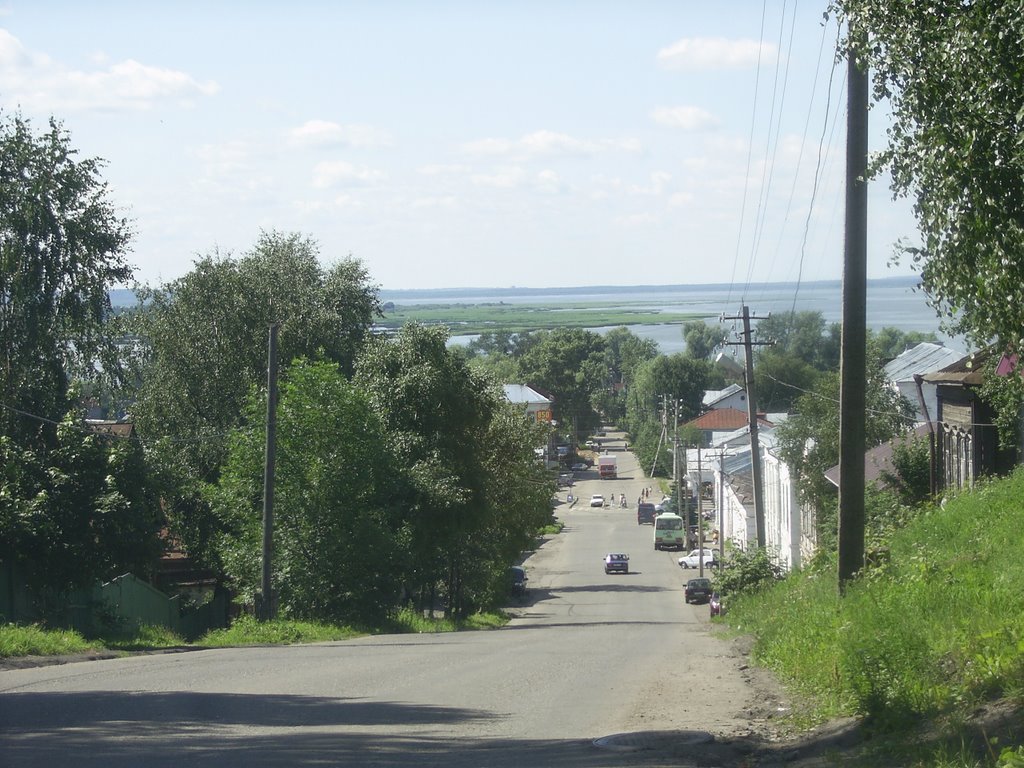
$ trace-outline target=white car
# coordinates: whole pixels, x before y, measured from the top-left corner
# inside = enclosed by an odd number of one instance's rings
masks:
[[[694,549],[684,556],[679,558],[678,563],[681,568],[698,568],[700,559],[703,556],[703,565],[705,568],[717,565],[716,553],[710,549],[698,550],[700,549]]]
[[[599,494],[596,494],[591,497],[590,504],[591,507],[603,507],[605,502],[603,496]]]

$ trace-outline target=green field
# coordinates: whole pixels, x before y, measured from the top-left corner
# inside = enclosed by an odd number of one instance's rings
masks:
[[[612,307],[605,303],[511,304],[501,302],[481,304],[443,304],[389,305],[385,311],[385,317],[376,323],[380,328],[397,329],[409,321],[428,326],[446,326],[456,335],[474,334],[491,331],[523,332],[542,329],[614,327],[629,325],[681,324],[686,321],[710,318],[714,315],[700,313],[666,312],[653,309],[645,302],[621,302]]]

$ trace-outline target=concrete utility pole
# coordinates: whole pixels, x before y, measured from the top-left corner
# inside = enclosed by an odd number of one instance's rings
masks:
[[[743,305],[741,317],[726,317],[722,319],[743,319],[743,342],[724,342],[725,345],[743,345],[745,352],[745,381],[751,449],[751,461],[757,547],[764,548],[766,544],[762,472],[758,430],[755,388],[754,384],[752,346],[768,346],[771,342],[753,342],[751,338],[750,320],[767,319],[749,316],[748,306]]]
[[[866,240],[867,224],[868,78],[866,68],[858,65],[853,47],[848,51],[848,91],[846,191],[840,382],[839,518],[838,535],[838,586],[840,595],[863,566],[865,530],[864,477],[866,386]]]
[[[697,449],[697,503],[696,508],[698,520],[698,553],[699,576],[703,578],[704,574],[703,554],[704,548],[703,523],[702,482],[702,468],[701,447],[698,442]]]
[[[263,507],[263,532],[261,602],[258,613],[261,621],[273,620],[276,615],[276,602],[273,595],[272,584],[273,517],[276,453],[277,364],[277,348],[279,325],[274,323],[269,329],[268,354],[266,435]]]

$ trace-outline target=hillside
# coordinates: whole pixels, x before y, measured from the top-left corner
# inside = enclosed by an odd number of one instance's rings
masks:
[[[863,746],[864,764],[975,766],[1019,764],[998,761],[1002,748],[1017,749],[1024,765],[1024,731],[1020,714],[1024,685],[1024,531],[1021,524],[1024,468],[1008,478],[982,482],[972,491],[907,515],[900,525],[900,512],[893,510],[888,534],[874,543],[882,555],[841,600],[837,595],[834,560],[803,570],[761,593],[737,598],[727,617],[732,627],[755,635],[754,659],[776,672],[795,691],[812,703],[803,715],[816,721],[853,716],[862,720],[862,733],[873,738]],[[893,754],[903,755],[897,763],[890,762]]]

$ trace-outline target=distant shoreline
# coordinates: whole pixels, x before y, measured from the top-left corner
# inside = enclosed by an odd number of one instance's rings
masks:
[[[649,294],[728,290],[732,288],[739,294],[742,288],[753,291],[769,288],[777,290],[823,288],[841,288],[843,281],[838,280],[762,282],[741,286],[731,285],[727,283],[636,285],[606,285],[551,287],[523,287],[519,286],[489,287],[379,289],[379,298],[386,300],[403,299],[478,296],[483,295],[490,297],[517,296],[579,295],[613,293],[644,293]],[[920,275],[905,275],[870,279],[866,283],[915,287],[920,284]]]

